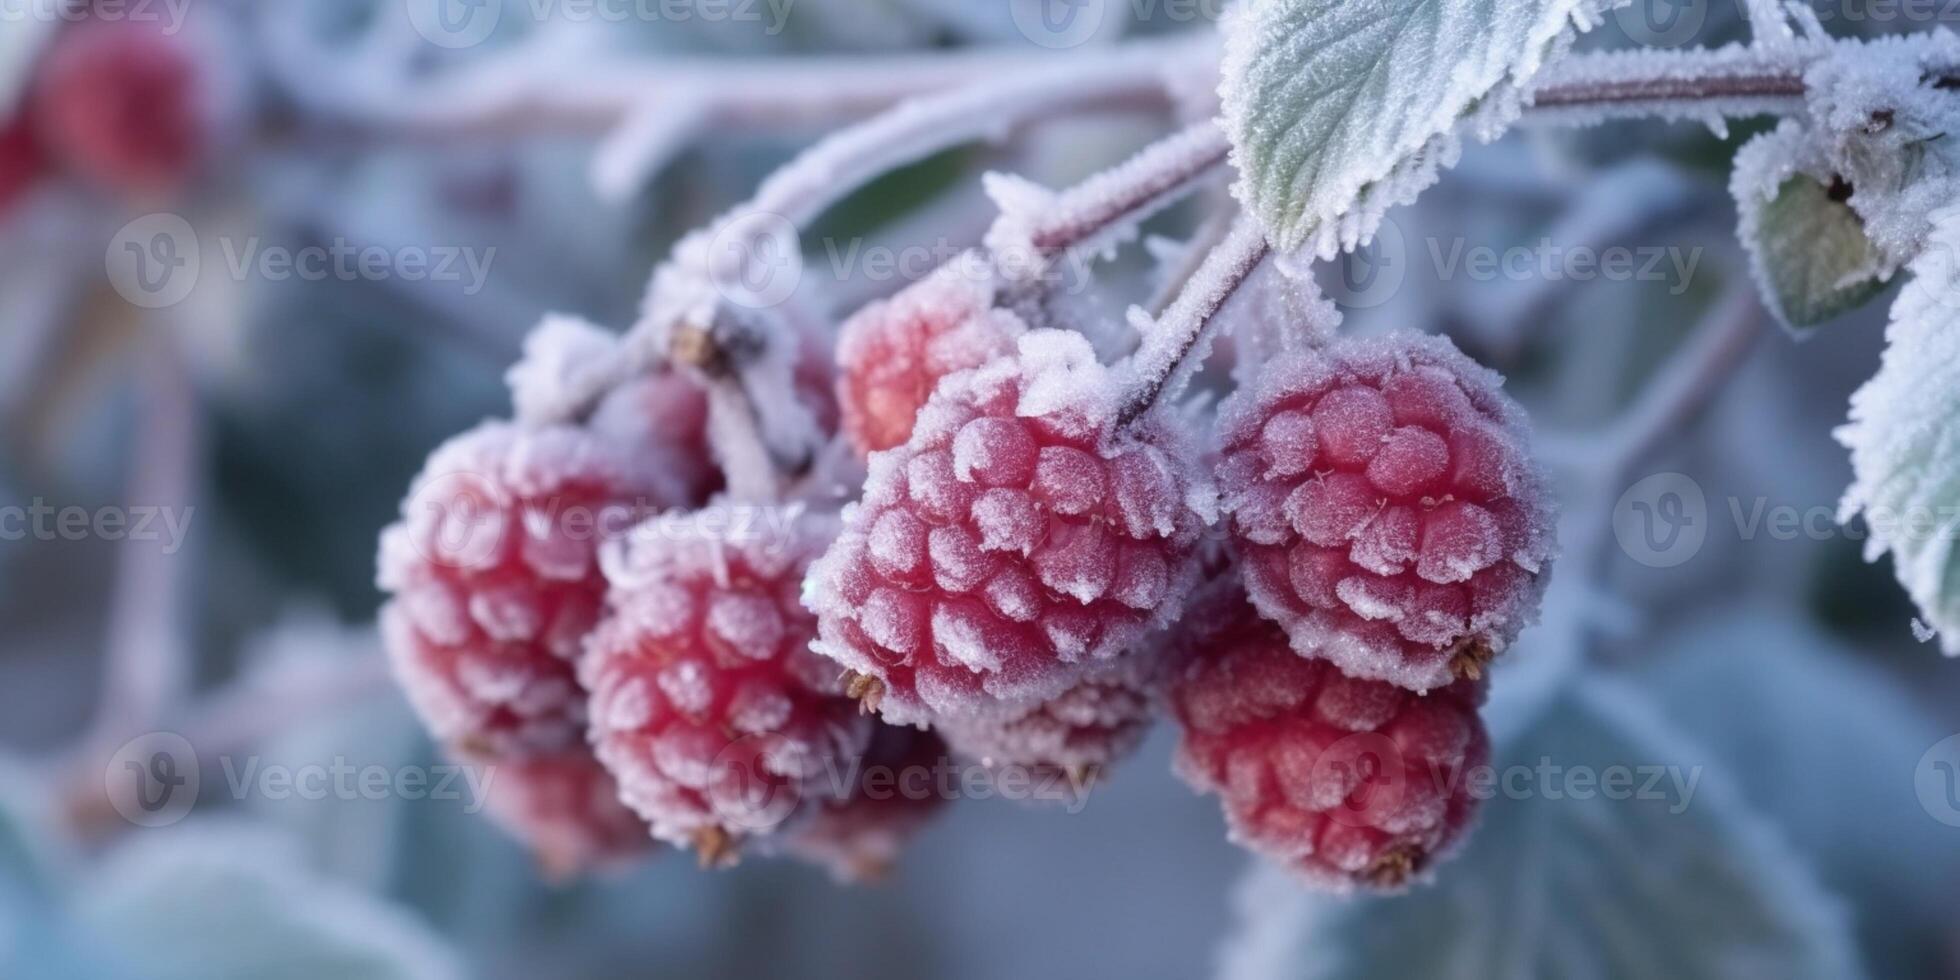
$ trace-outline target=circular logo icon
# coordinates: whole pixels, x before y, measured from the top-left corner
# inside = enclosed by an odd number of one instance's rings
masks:
[[[1403,754],[1392,740],[1378,732],[1360,732],[1343,737],[1319,753],[1312,763],[1308,783],[1317,792],[1326,791],[1329,817],[1342,825],[1360,827],[1378,826],[1382,816],[1396,812],[1402,805],[1408,791],[1408,771]]]
[[[1630,40],[1639,44],[1658,47],[1676,47],[1688,44],[1696,38],[1706,22],[1710,0],[1635,0],[1630,4],[1619,7],[1614,14],[1617,23]]]
[[[710,276],[719,294],[733,304],[752,309],[775,307],[788,299],[800,283],[803,267],[800,239],[795,224],[775,213],[756,211],[726,222],[709,242],[708,260]]]
[[[105,268],[112,287],[126,301],[143,309],[160,309],[183,302],[195,287],[201,268],[201,252],[197,235],[188,221],[177,214],[159,213],[141,217],[123,226],[111,240],[105,254]]]
[[[1960,733],[1934,744],[1921,758],[1915,770],[1914,781],[1915,792],[1925,812],[1935,820],[1950,827],[1960,827]]]
[[[1393,219],[1385,218],[1371,240],[1328,266],[1328,273],[1323,277],[1326,295],[1341,307],[1348,309],[1364,309],[1378,306],[1388,301],[1397,293],[1407,274],[1407,240]]]
[[[1031,42],[1044,48],[1067,49],[1082,45],[1097,35],[1106,21],[1110,0],[1009,0],[1010,15],[1020,33]]]
[[[486,41],[496,29],[502,17],[502,0],[406,0],[410,22],[418,34],[431,43],[444,48],[457,49],[473,47]]]
[[[779,827],[794,814],[801,803],[801,792],[795,780],[784,774],[784,769],[794,769],[773,753],[775,739],[760,735],[749,735],[738,739],[716,754],[710,771],[709,798],[717,818],[724,826],[750,833],[766,833]]]
[[[133,825],[151,828],[169,826],[182,820],[196,803],[200,784],[200,766],[193,746],[181,735],[168,732],[151,732],[126,741],[111,758],[103,774],[103,785],[108,800],[117,813]]]
[[[476,473],[456,472],[434,477],[418,484],[403,510],[415,550],[422,558],[439,566],[466,569],[484,569],[496,564],[508,523],[509,500],[499,485]]]
[[[1613,531],[1623,551],[1636,562],[1653,568],[1667,568],[1681,565],[1695,556],[1705,541],[1708,530],[1708,513],[1705,495],[1697,483],[1684,474],[1670,472],[1651,475],[1634,484],[1617,501],[1612,515]]]

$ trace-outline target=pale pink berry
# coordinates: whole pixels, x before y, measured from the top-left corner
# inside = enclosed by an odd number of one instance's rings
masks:
[[[561,882],[589,871],[609,870],[651,855],[657,847],[644,822],[621,802],[615,781],[589,752],[580,747],[577,751],[532,760],[483,763],[486,781],[485,811],[501,826],[532,850],[545,876]]]
[[[1200,533],[1210,519],[1211,493],[1191,448],[1167,421],[1153,414],[1120,431],[1116,424],[1118,387],[1079,334],[1039,330],[1022,337],[1017,354],[947,378],[923,411],[906,446],[873,456],[863,499],[847,513],[847,529],[813,571],[811,602],[823,626],[818,649],[855,674],[853,687],[890,722],[907,725],[1040,702],[1068,690],[1092,664],[1116,659],[1178,615],[1195,575]]]
[[[786,534],[720,537],[714,529],[734,526],[727,519],[699,520],[687,526],[656,518],[608,548],[605,566],[611,585],[604,619],[589,640],[579,676],[591,693],[590,739],[600,759],[619,780],[624,801],[648,821],[656,838],[695,849],[706,865],[730,860],[747,840],[775,835],[829,799],[868,739],[871,723],[845,695],[837,668],[810,650],[816,619],[798,601],[804,573],[834,529],[834,521],[805,516]]]
[[[626,384],[602,401],[591,418],[590,429],[626,444],[653,447],[665,460],[679,500],[689,506],[700,506],[723,487],[723,477],[713,458],[707,436],[708,414],[707,393],[697,381],[677,371],[659,371]]]
[[[47,172],[48,164],[44,151],[35,136],[34,125],[25,110],[16,110],[8,121],[0,122],[0,216],[4,215],[15,200],[21,196]]]
[[[1026,328],[1014,313],[993,308],[993,289],[989,283],[956,275],[957,265],[945,268],[886,300],[866,306],[845,322],[838,339],[838,400],[842,410],[844,433],[861,456],[903,444],[910,435],[915,418],[943,376],[976,367],[1013,350],[1015,340]]]
[[[432,454],[403,504],[401,521],[382,532],[377,582],[393,596],[380,615],[390,662],[411,703],[438,740],[478,758],[502,761],[560,754],[583,745],[586,698],[575,677],[575,662],[586,634],[597,621],[606,585],[595,553],[606,534],[631,527],[636,516],[673,504],[660,455],[644,447],[628,448],[570,426],[531,430],[493,421],[454,438]]]
[[[214,134],[216,105],[209,70],[186,35],[169,32],[161,21],[145,18],[89,19],[65,27],[52,42],[37,71],[32,95],[37,125],[48,152],[64,168],[108,188],[137,195],[168,194],[181,188],[204,162]]]
[[[876,881],[884,878],[895,865],[907,843],[948,803],[949,790],[940,777],[949,771],[947,747],[936,734],[908,727],[878,724],[844,797],[825,802],[808,820],[793,830],[784,846],[789,854],[826,868],[840,882]]]
[[[1421,696],[1386,683],[1347,677],[1326,660],[1297,657],[1279,627],[1259,616],[1235,589],[1215,593],[1193,609],[1184,640],[1193,661],[1171,688],[1172,709],[1183,731],[1175,768],[1195,789],[1219,796],[1232,840],[1328,890],[1398,890],[1428,870],[1465,836],[1479,803],[1468,774],[1488,762],[1488,735],[1478,714],[1485,682],[1463,680]]]
[[[1163,688],[1176,657],[1168,649],[1141,649],[1116,661],[1091,667],[1083,678],[1055,697],[1033,705],[977,715],[941,718],[935,725],[954,751],[989,768],[1016,767],[1039,779],[1057,775],[1067,776],[1070,785],[1084,789],[1136,750],[1155,721]]]
[[[1555,546],[1550,500],[1528,448],[1523,412],[1499,389],[1500,378],[1466,358],[1445,338],[1403,333],[1375,339],[1349,340],[1291,355],[1268,366],[1221,410],[1222,457],[1217,474],[1250,595],[1261,612],[1284,627],[1299,654],[1330,659],[1350,675],[1386,681],[1419,691],[1477,674],[1535,618]]]

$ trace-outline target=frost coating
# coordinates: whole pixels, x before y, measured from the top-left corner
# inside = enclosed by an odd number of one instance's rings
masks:
[[[1609,5],[1587,0],[1448,0],[1330,3],[1313,0],[1258,0],[1238,7],[1223,25],[1227,41],[1221,91],[1234,162],[1242,176],[1234,193],[1265,225],[1276,250],[1324,256],[1369,239],[1382,211],[1411,197],[1456,158],[1456,127],[1474,112],[1480,136],[1491,137],[1516,117],[1524,88],[1541,65],[1567,48],[1576,30],[1591,26]]]
[[[1832,172],[1817,141],[1802,125],[1786,120],[1776,131],[1754,138],[1737,153],[1730,187],[1739,213],[1738,237],[1749,253],[1751,270],[1764,301],[1787,329],[1814,326],[1854,307],[1880,290],[1896,269],[1866,238],[1861,219],[1843,199],[1852,189]]]
[[[1835,431],[1836,439],[1850,450],[1854,479],[1840,506],[1840,522],[1863,515],[1872,532],[1864,550],[1868,561],[1892,552],[1896,576],[1940,638],[1947,656],[1960,655],[1960,557],[1953,548],[1960,530],[1960,429],[1952,425],[1955,371],[1960,369],[1960,299],[1954,291],[1960,252],[1960,211],[1949,209],[1934,216],[1936,228],[1923,255],[1909,266],[1912,277],[1893,306],[1883,361],[1877,374],[1852,396],[1848,423]]]
[[[810,603],[822,622],[818,650],[860,676],[860,689],[889,722],[904,724],[1040,702],[1075,684],[1086,665],[1120,657],[1145,635],[1175,618],[1190,588],[1199,533],[1211,519],[1212,493],[1189,447],[1164,418],[1148,417],[1123,434],[1112,432],[1117,399],[1110,377],[1080,334],[1038,330],[1021,338],[1016,356],[947,378],[925,408],[907,445],[873,456],[864,496],[846,515],[846,530],[812,571]]]
[[[1422,697],[1384,683],[1348,678],[1326,661],[1295,656],[1284,633],[1253,610],[1234,588],[1220,588],[1197,605],[1182,639],[1193,661],[1171,688],[1171,703],[1183,733],[1176,760],[1177,772],[1198,791],[1219,795],[1234,841],[1280,864],[1309,883],[1338,893],[1363,888],[1395,892],[1421,877],[1463,837],[1478,804],[1463,776],[1489,758],[1488,736],[1477,712],[1485,694],[1482,682],[1462,681]]]
[[[907,843],[947,804],[937,778],[947,758],[947,748],[936,734],[911,728],[877,724],[855,777],[842,797],[828,801],[783,843],[785,852],[828,869],[835,880],[847,883],[880,880],[892,869]]]
[[[983,765],[1021,767],[1040,779],[1049,773],[1068,774],[1071,785],[1085,785],[1136,750],[1154,721],[1158,702],[1172,669],[1181,659],[1167,649],[1150,648],[1137,651],[1114,662],[1091,668],[1083,679],[1056,697],[1032,706],[967,717],[939,719],[937,728],[954,751]]]
[[[604,870],[646,855],[655,847],[644,822],[620,801],[617,784],[590,753],[582,750],[531,761],[496,764],[489,772],[485,810],[495,821],[532,850],[548,878],[563,879],[591,870]]]
[[[606,531],[630,526],[633,514],[674,504],[658,453],[643,447],[635,450],[568,426],[526,431],[509,423],[489,422],[451,440],[433,453],[404,501],[401,521],[382,532],[377,584],[393,597],[381,614],[381,628],[395,674],[435,738],[483,759],[520,759],[563,752],[581,745],[586,704],[572,667],[584,635],[596,620],[605,585],[595,554]]]
[[[844,433],[861,456],[905,443],[915,418],[942,377],[976,367],[1013,350],[1015,340],[1027,328],[1011,311],[993,309],[993,283],[962,277],[975,263],[956,260],[890,299],[872,303],[845,321],[838,339],[838,394]]]
[[[653,523],[609,545],[604,560],[610,583],[606,615],[588,641],[578,675],[591,694],[590,738],[597,755],[619,782],[623,798],[662,840],[696,849],[704,862],[719,862],[745,839],[773,835],[829,794],[832,781],[863,750],[871,725],[843,695],[836,669],[807,649],[816,624],[797,599],[805,568],[823,545],[830,522],[806,518],[788,536],[738,540],[678,537]]]
[[[1540,473],[1528,453],[1523,412],[1499,390],[1500,378],[1466,358],[1443,338],[1399,333],[1378,339],[1347,340],[1275,361],[1221,408],[1219,482],[1253,603],[1287,631],[1300,655],[1330,659],[1346,673],[1423,691],[1476,673],[1534,619],[1554,550],[1551,505]]]

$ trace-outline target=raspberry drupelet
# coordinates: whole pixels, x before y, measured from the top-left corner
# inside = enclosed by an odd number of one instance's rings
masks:
[[[634,514],[676,502],[656,451],[630,449],[568,425],[534,430],[493,421],[456,437],[432,454],[404,502],[401,521],[382,532],[377,583],[393,596],[379,617],[391,665],[409,700],[437,740],[480,760],[509,761],[583,750],[586,699],[574,672],[582,641],[597,621],[606,586],[595,553],[604,534],[631,526]]]
[[[1212,518],[1213,495],[1191,447],[1172,423],[1155,412],[1119,429],[1117,386],[1080,334],[1043,329],[1022,336],[1016,354],[943,380],[905,446],[873,456],[864,496],[846,515],[846,530],[812,571],[810,603],[821,619],[819,650],[852,672],[852,692],[894,724],[917,724],[1041,703],[1076,684],[1090,666],[1120,657],[1147,634],[1177,618],[1195,576],[1199,535]]]
[[[1465,835],[1479,801],[1470,791],[1469,770],[1488,763],[1488,737],[1479,713],[1485,682],[1463,680],[1420,696],[1389,684],[1347,677],[1326,660],[1297,657],[1279,627],[1258,615],[1235,588],[1208,594],[1181,641],[1191,646],[1192,661],[1170,690],[1173,712],[1183,731],[1175,765],[1180,775],[1198,791],[1219,795],[1232,839],[1329,891],[1398,890],[1433,866]]]
[[[611,587],[604,618],[591,637],[578,674],[592,696],[590,736],[595,752],[619,782],[625,802],[648,821],[656,838],[696,850],[704,864],[725,864],[749,838],[766,838],[791,827],[836,794],[835,785],[864,749],[872,724],[845,695],[836,667],[809,650],[816,620],[798,601],[804,573],[835,527],[834,519],[801,514],[783,535],[719,538],[704,519],[688,531],[654,520],[606,547],[604,562]]]
[[[845,434],[860,456],[902,445],[910,435],[917,414],[943,377],[958,371],[979,367],[991,359],[1013,352],[1015,340],[1027,329],[1012,312],[993,308],[993,284],[959,274],[963,266],[955,262],[888,299],[870,303],[844,323],[838,338],[838,396]]]
[[[1500,378],[1469,360],[1444,338],[1403,333],[1380,338],[1345,340],[1275,361],[1221,409],[1222,458],[1217,475],[1250,596],[1260,612],[1282,625],[1299,654],[1330,659],[1344,672],[1421,691],[1476,675],[1536,617],[1554,550],[1552,510],[1542,477],[1529,454],[1523,413],[1499,388]]]

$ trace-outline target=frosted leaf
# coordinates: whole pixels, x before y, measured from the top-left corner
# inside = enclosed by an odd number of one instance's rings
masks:
[[[1394,899],[1357,901],[1310,894],[1277,870],[1257,869],[1242,887],[1237,903],[1241,923],[1220,953],[1218,980],[1324,980],[1361,975],[1391,977],[1715,977],[1859,978],[1850,914],[1816,879],[1805,860],[1707,763],[1708,753],[1675,737],[1636,689],[1596,683],[1552,705],[1529,730],[1496,751],[1497,776],[1530,771],[1601,772],[1598,790],[1566,793],[1560,780],[1499,784],[1473,838],[1433,885]],[[1662,775],[1648,792],[1605,792],[1605,773],[1636,768]]]
[[[1950,656],[1960,652],[1960,556],[1953,545],[1960,530],[1960,426],[1956,426],[1956,371],[1960,371],[1960,294],[1955,288],[1960,271],[1960,211],[1948,210],[1936,216],[1937,228],[1923,255],[1908,267],[1912,277],[1895,302],[1887,332],[1888,345],[1878,373],[1852,396],[1848,423],[1835,431],[1838,441],[1849,449],[1855,477],[1840,506],[1841,522],[1862,515],[1871,532],[1864,549],[1869,561],[1891,552],[1897,578],[1920,609],[1927,624],[1941,634],[1942,649]]]
[[[1852,188],[1824,171],[1818,150],[1801,125],[1787,121],[1777,131],[1757,137],[1737,153],[1731,187],[1739,212],[1738,236],[1750,255],[1751,269],[1766,305],[1785,327],[1792,330],[1816,326],[1863,303],[1882,289],[1893,270],[1865,235],[1860,217],[1845,201]]]
[[[1474,109],[1487,136],[1516,114],[1520,92],[1540,66],[1569,43],[1572,27],[1590,26],[1604,5],[1593,0],[1392,0],[1366,4],[1325,0],[1255,0],[1239,7],[1225,23],[1224,118],[1241,178],[1234,193],[1260,219],[1276,249],[1329,254],[1334,243],[1365,240],[1372,232],[1371,218],[1431,179],[1437,167],[1454,162],[1453,131]],[[1344,215],[1365,214],[1358,226],[1339,228]]]

